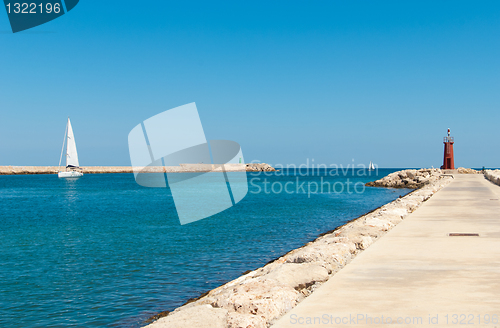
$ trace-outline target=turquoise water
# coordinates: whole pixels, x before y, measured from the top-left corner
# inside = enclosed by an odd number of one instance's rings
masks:
[[[247,174],[250,182],[248,195],[237,205],[215,216],[186,225],[180,226],[169,189],[144,188],[136,185],[132,174],[87,175],[78,179],[60,179],[52,175],[14,176],[0,176],[0,251],[0,327],[140,327],[148,317],[158,312],[175,308],[189,299],[239,276],[245,271],[255,269],[271,260],[360,215],[406,194],[408,190],[368,188],[362,193],[353,192],[307,194],[307,190],[297,189],[296,183],[322,182],[336,183],[337,192],[349,181],[353,189],[355,183],[372,181],[395,171],[391,169],[381,169],[367,177],[364,171],[348,172],[337,177],[332,171],[315,172],[315,176],[302,176],[308,172],[281,172],[269,174]],[[265,184],[276,191],[288,181],[289,193],[264,193]]]

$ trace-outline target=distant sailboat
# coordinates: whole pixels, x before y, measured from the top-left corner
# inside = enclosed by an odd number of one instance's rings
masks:
[[[375,170],[374,164],[370,161],[369,166],[369,168],[368,168],[370,171]]]
[[[68,116],[68,120],[60,159],[59,166],[61,166],[62,157],[64,152],[64,145],[66,142],[66,171],[61,171],[57,174],[59,178],[72,178],[84,176],[82,172],[76,171],[76,169],[79,169],[79,164],[78,157],[74,135],[73,131],[69,117]]]

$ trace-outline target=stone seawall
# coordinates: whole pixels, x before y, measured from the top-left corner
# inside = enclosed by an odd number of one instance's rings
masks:
[[[385,234],[439,190],[451,181],[451,177],[437,175],[432,179],[428,179],[421,188],[352,221],[322,236],[300,248],[292,251],[259,269],[249,272],[241,277],[211,291],[199,298],[169,313],[165,312],[152,319],[159,319],[146,327],[148,328],[183,328],[187,327],[234,328],[266,328],[290,310],[347,264],[357,255]]]
[[[365,185],[371,187],[401,188],[418,189],[428,184],[432,184],[442,178],[442,175],[459,174],[481,174],[483,172],[472,169],[462,167],[455,170],[427,169],[423,169],[417,170],[413,169],[394,172],[383,178],[375,181],[366,183]]]
[[[59,171],[64,170],[64,167],[52,166],[0,166],[0,175],[20,175],[43,174],[57,174]],[[81,167],[83,173],[91,174],[96,173],[129,173],[133,172],[131,167],[112,167],[96,166],[94,167]]]
[[[486,170],[484,174],[486,179],[490,180],[492,182],[497,185],[500,185],[500,170]]]
[[[52,166],[0,166],[0,175],[21,175],[44,174],[57,174],[59,171],[64,170],[64,167]],[[146,167],[147,172],[157,172],[178,173],[218,171],[222,171],[221,165],[187,164],[181,164],[180,166],[152,167]],[[133,173],[133,168],[129,166],[91,166],[87,167],[81,167],[82,172],[86,174],[123,173]],[[250,172],[267,171],[275,171],[275,169],[269,165],[264,163],[253,163],[251,164],[225,164],[223,168],[227,171],[246,171]]]

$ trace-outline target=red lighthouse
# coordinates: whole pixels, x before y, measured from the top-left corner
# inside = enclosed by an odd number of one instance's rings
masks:
[[[454,164],[454,154],[453,150],[454,138],[450,136],[450,129],[448,129],[448,133],[447,137],[444,137],[444,156],[443,165],[440,169],[451,169],[451,170],[455,169]]]

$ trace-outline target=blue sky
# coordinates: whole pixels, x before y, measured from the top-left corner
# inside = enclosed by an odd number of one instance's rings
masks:
[[[195,101],[208,139],[231,139],[240,143],[246,160],[258,160],[274,164],[301,163],[314,159],[315,163],[342,164],[375,162],[381,167],[439,167],[442,163],[443,139],[449,126],[455,139],[455,165],[471,167],[500,167],[500,155],[498,151],[500,108],[500,1],[494,1],[180,1],[81,1],[75,9],[58,19],[28,31],[12,34],[6,13],[0,9],[0,165],[57,165],[67,116],[72,117],[81,165],[130,165],[126,135],[140,122],[165,110]]]

